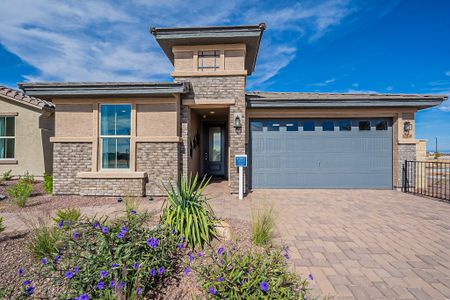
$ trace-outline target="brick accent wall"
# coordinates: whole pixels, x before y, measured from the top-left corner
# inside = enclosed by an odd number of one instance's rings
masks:
[[[147,172],[148,180],[145,187],[145,195],[164,195],[165,193],[162,184],[167,184],[171,179],[174,183],[178,180],[179,168],[179,143],[155,142],[138,142],[137,147],[136,166],[138,171]]]
[[[91,171],[92,163],[92,143],[54,143],[53,148],[54,148],[53,169],[53,193],[57,195],[66,194],[79,194],[79,188],[80,184],[79,179],[75,176],[79,172]]]
[[[79,194],[85,196],[133,196],[135,197],[144,196],[144,188],[145,184],[144,179],[138,178],[128,179],[94,178],[81,178],[80,181]]]
[[[402,184],[403,174],[402,175],[403,165],[405,160],[416,160],[416,144],[398,144],[397,147],[397,154],[398,160],[394,164],[394,170],[397,174],[397,182],[394,182],[394,188],[401,188]]]
[[[181,106],[181,132],[182,142],[179,147],[180,151],[179,156],[179,160],[180,164],[179,165],[180,175],[186,177],[192,172],[189,168],[189,162],[190,158],[189,153],[192,127],[191,122],[191,109],[187,106]]]
[[[175,82],[182,82],[186,81],[191,83],[192,91],[188,94],[182,97],[186,99],[217,99],[219,103],[221,99],[236,99],[240,98],[244,95],[245,85],[245,76],[198,76],[194,77],[176,77]]]

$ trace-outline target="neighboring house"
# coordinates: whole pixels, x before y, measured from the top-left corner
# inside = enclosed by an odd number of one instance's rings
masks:
[[[22,92],[2,86],[0,86],[0,175],[12,169],[12,175],[16,177],[24,174],[28,172],[38,178],[42,178],[44,173],[52,173],[52,167],[53,147],[49,140],[54,134],[54,105],[50,102],[26,95]]]
[[[249,165],[245,175],[247,188],[370,188],[387,189],[398,188],[401,184],[402,161],[416,159],[416,146],[414,116],[417,110],[438,105],[447,98],[441,95],[345,94],[246,92],[246,78],[253,73],[265,24],[252,26],[233,26],[190,28],[152,28],[151,32],[174,67],[172,83],[24,83],[18,84],[27,94],[52,101],[56,106],[55,135],[52,139],[54,146],[54,193],[60,194],[103,195],[157,195],[165,193],[160,184],[191,174],[210,175],[228,178],[231,193],[238,193],[238,173],[233,157],[238,154],[249,154]]]

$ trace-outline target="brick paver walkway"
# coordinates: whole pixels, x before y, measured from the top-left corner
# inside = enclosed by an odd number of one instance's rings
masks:
[[[240,202],[235,195],[229,195],[226,182],[210,184],[207,193],[218,216],[251,220],[251,210],[269,208],[272,204],[276,213],[277,229],[277,240],[283,244],[289,244],[291,266],[300,274],[304,276],[311,274],[315,277],[313,284],[314,294],[323,296],[328,295],[336,299],[450,299],[450,204],[393,191],[357,190],[257,190]],[[83,214],[114,216],[123,212],[123,203],[110,206],[91,207],[82,209]],[[2,214],[5,218],[7,230],[20,230],[27,227],[13,214]],[[141,209],[158,210],[163,202],[159,201],[144,201]]]

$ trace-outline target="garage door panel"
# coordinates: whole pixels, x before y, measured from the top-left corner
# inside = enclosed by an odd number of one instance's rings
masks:
[[[360,131],[358,127],[352,126],[351,131],[339,131],[338,120],[333,120],[335,125],[334,131],[322,131],[320,120],[315,120],[316,126],[315,131],[304,131],[300,124],[298,131],[286,131],[287,127],[283,127],[283,121],[270,120],[280,124],[279,131],[269,131],[263,126],[262,131],[251,132],[251,188],[392,188],[392,120],[386,119],[389,125],[388,130],[376,130],[373,126],[370,131]],[[301,124],[303,120],[296,119],[289,122]],[[353,120],[351,124],[358,124],[358,120]],[[375,120],[370,123],[375,124]]]

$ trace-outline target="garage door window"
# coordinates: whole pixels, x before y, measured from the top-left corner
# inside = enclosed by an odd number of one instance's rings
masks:
[[[305,121],[303,124],[303,131],[314,131],[315,129],[315,122],[313,121]]]
[[[370,121],[359,121],[358,126],[359,124],[359,130],[362,131],[370,131],[371,129],[370,125]]]
[[[388,130],[388,125],[387,121],[383,120],[379,121],[377,121],[376,124],[376,130]]]
[[[298,122],[294,121],[290,122],[286,122],[285,124],[286,128],[286,131],[290,132],[297,131],[298,131]]]
[[[280,123],[278,122],[268,122],[267,125],[267,131],[279,131],[280,125]]]
[[[351,125],[351,121],[349,120],[341,120],[343,121],[339,121],[339,130],[342,131],[351,131],[352,126]]]
[[[325,131],[334,131],[334,122],[332,121],[323,121],[322,126],[322,130]]]
[[[251,130],[254,131],[259,131],[259,132],[263,131],[263,126],[262,122],[258,122],[255,121],[251,122]]]

